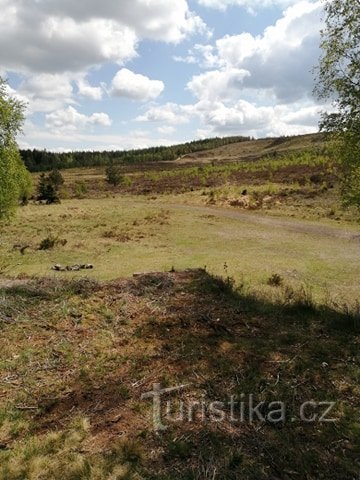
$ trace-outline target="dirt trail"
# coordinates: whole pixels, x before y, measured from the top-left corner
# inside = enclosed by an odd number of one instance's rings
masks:
[[[168,208],[172,209],[196,212],[204,214],[213,215],[222,218],[227,218],[234,219],[248,223],[283,229],[293,232],[310,234],[316,236],[322,236],[335,238],[339,238],[347,240],[360,242],[360,230],[327,225],[316,224],[312,222],[282,218],[272,217],[246,211],[238,211],[223,208],[199,206],[184,204],[167,204]]]

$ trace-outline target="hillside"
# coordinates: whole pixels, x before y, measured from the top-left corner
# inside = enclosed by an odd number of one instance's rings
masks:
[[[180,163],[197,163],[206,160],[227,160],[250,159],[308,150],[318,150],[322,148],[324,143],[324,134],[314,134],[270,139],[256,140],[241,136],[219,138],[219,137],[193,141],[171,146],[160,146],[137,150],[119,151],[76,151],[64,153],[59,153],[43,150],[20,150],[21,156],[28,169],[32,172],[48,171],[55,168],[60,169],[83,168],[102,166],[112,163],[118,165],[144,168],[147,164],[150,168],[153,164]]]
[[[325,134],[315,134],[303,135],[288,137],[268,138],[255,140],[245,140],[241,142],[233,143],[205,151],[196,152],[192,154],[187,154],[176,160],[176,163],[184,164],[185,163],[206,163],[228,161],[226,162],[257,160],[266,157],[274,157],[289,154],[299,153],[304,151],[321,152],[325,146]]]

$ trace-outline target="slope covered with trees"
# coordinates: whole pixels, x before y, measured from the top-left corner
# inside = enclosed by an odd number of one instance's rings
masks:
[[[123,164],[156,162],[165,161],[172,161],[183,155],[205,150],[209,150],[220,146],[251,140],[247,137],[234,136],[234,137],[204,139],[167,147],[163,146],[142,149],[123,151],[105,151],[101,152],[87,151],[75,151],[71,153],[57,153],[44,150],[22,150],[21,153],[22,158],[28,169],[33,172],[82,167],[102,166],[119,163]]]

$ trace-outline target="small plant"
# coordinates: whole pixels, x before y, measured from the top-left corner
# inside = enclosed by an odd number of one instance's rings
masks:
[[[215,204],[216,202],[215,196],[215,192],[216,191],[212,190],[208,193],[209,198],[208,203],[211,204]]]
[[[51,235],[42,240],[39,246],[39,250],[49,250],[54,248],[56,244],[57,239]]]
[[[128,439],[124,439],[115,444],[113,449],[113,453],[117,458],[123,462],[133,465],[133,466],[141,463],[144,457],[144,452],[140,444],[134,440]]]
[[[278,287],[282,286],[284,283],[284,279],[278,274],[274,274],[268,279],[267,284],[271,286]]]
[[[122,178],[122,184],[127,187],[130,187],[132,184],[133,183],[131,178],[129,176],[125,175]]]
[[[74,187],[75,191],[75,194],[76,198],[84,198],[88,190],[86,185],[85,182],[81,181],[77,182],[76,182]]]
[[[54,235],[49,235],[49,236],[42,240],[39,246],[39,250],[49,250],[54,248],[57,244],[64,246],[66,245],[67,241],[66,239],[60,239],[57,237],[52,236]]]

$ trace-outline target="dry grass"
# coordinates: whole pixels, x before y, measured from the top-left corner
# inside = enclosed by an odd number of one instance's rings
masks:
[[[230,278],[225,281],[210,276],[203,270],[176,273],[140,275],[132,280],[103,284],[87,281],[27,281],[1,290],[0,391],[0,478],[5,480],[34,479],[164,479],[245,479],[294,478],[348,480],[356,477],[356,406],[359,399],[356,358],[358,354],[358,318],[329,306],[317,307],[308,292],[292,290],[287,284],[282,286],[276,301],[242,289],[236,291]],[[189,401],[204,398],[223,402],[233,395],[254,393],[258,401],[268,402],[281,399],[287,406],[287,421],[277,426],[268,422],[258,424],[202,421],[170,423],[168,430],[158,436],[153,433],[151,401],[141,400],[141,394],[151,390],[155,382],[167,387],[191,383],[177,398]],[[297,417],[299,405],[306,400],[335,401],[336,424],[292,422],[290,418]]]

